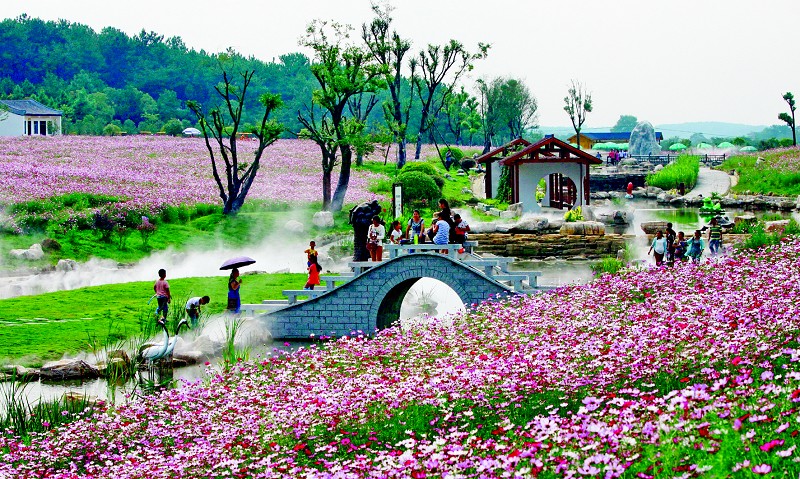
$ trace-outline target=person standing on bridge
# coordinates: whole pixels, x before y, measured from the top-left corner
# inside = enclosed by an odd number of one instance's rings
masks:
[[[385,237],[386,236],[385,227],[381,222],[379,216],[375,215],[372,219],[372,223],[369,227],[368,231],[367,249],[370,253],[372,262],[378,262],[382,260],[383,252],[383,248],[382,244]]]

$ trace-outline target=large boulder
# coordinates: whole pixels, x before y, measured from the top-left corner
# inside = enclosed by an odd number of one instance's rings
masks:
[[[291,233],[300,234],[304,233],[305,229],[304,224],[296,220],[290,220],[285,223],[284,230]]]
[[[513,233],[521,233],[540,232],[548,228],[549,220],[544,217],[527,216],[509,227],[508,232]]]
[[[312,223],[316,226],[322,228],[330,228],[334,226],[334,220],[332,212],[328,211],[318,211],[313,216]]]
[[[40,370],[40,378],[43,380],[59,380],[82,379],[94,379],[100,376],[99,370],[95,367],[81,360],[61,360],[45,364]]]
[[[70,259],[60,259],[56,265],[55,270],[64,272],[76,270],[77,266],[77,261]]]
[[[631,133],[629,141],[629,155],[658,155],[661,149],[656,140],[655,131],[651,123],[645,121],[641,121],[636,125]]]
[[[645,234],[650,235],[655,235],[659,231],[665,232],[667,225],[667,221],[651,221],[649,222],[644,222],[641,224],[641,228]]]
[[[10,251],[10,255],[21,259],[32,260],[38,260],[44,258],[44,252],[41,245],[38,242],[27,249],[15,249]]]
[[[560,235],[570,235],[593,236],[603,236],[605,233],[605,225],[599,222],[583,221],[585,222],[565,222],[561,227],[559,231]]]

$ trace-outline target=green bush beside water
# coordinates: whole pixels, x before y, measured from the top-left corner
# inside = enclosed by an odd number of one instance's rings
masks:
[[[798,159],[800,159],[800,149],[792,148],[770,151],[764,151],[757,154],[764,158],[758,165],[758,155],[747,155],[733,156],[727,159],[718,169],[728,171],[735,170],[739,175],[738,183],[731,189],[735,193],[770,194],[780,196],[793,196],[800,195],[800,171],[798,171]]]
[[[682,182],[685,186],[687,192],[696,185],[699,171],[699,156],[681,155],[672,163],[663,168],[661,171],[648,175],[646,179],[647,185],[660,188],[664,190],[677,189]]]

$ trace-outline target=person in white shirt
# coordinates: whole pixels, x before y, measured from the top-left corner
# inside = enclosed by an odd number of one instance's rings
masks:
[[[382,260],[383,250],[382,244],[385,237],[385,226],[380,221],[380,217],[376,215],[372,219],[372,223],[369,227],[368,232],[367,249],[370,253],[372,262],[377,262]]]
[[[199,318],[201,310],[201,306],[209,303],[210,301],[209,296],[204,296],[202,297],[193,297],[188,300],[185,307],[188,316],[190,320],[191,326],[193,328],[197,325]]]
[[[394,244],[400,244],[403,237],[403,233],[401,227],[401,223],[398,221],[394,221],[391,225],[390,242]]]

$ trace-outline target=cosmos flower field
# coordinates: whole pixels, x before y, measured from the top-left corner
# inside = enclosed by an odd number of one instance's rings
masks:
[[[144,136],[117,137],[58,136],[54,137],[14,137],[0,138],[0,203],[42,199],[75,192],[114,196],[122,199],[118,207],[139,210],[156,210],[166,205],[220,203],[218,191],[212,176],[209,157],[203,139]],[[321,201],[321,171],[319,147],[309,140],[279,140],[264,151],[259,172],[250,192],[249,198],[291,203]],[[356,202],[376,197],[367,190],[371,181],[381,176],[365,171],[353,171],[346,200]],[[240,161],[251,161],[256,142],[247,140],[238,142]]]
[[[0,438],[0,477],[118,478],[263,477],[353,478],[358,477],[559,477],[582,478],[797,477],[800,390],[798,298],[800,294],[800,239],[789,239],[770,249],[740,253],[700,265],[682,264],[672,269],[633,271],[535,296],[500,298],[478,305],[449,324],[442,323],[387,329],[368,339],[359,331],[344,338],[239,364],[228,373],[209,368],[206,380],[150,398],[137,399],[24,441],[11,437]]]

